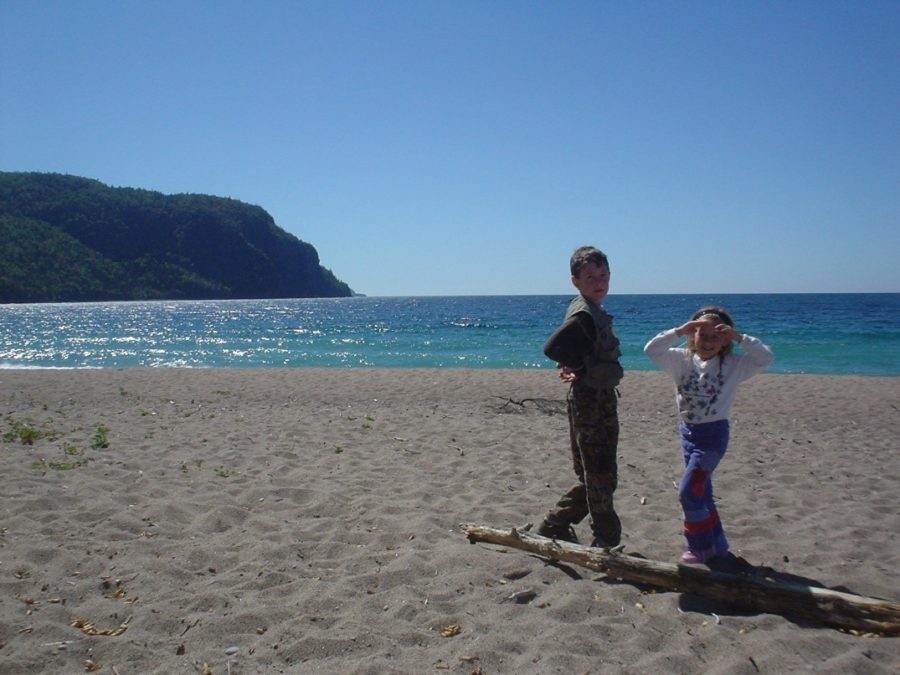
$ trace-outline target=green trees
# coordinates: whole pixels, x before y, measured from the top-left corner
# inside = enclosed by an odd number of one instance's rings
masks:
[[[279,228],[264,209],[235,200],[203,195],[171,195],[130,188],[110,188],[95,180],[57,174],[0,172],[0,302],[90,301],[95,300],[329,297],[352,296],[351,289],[320,264],[316,248]]]

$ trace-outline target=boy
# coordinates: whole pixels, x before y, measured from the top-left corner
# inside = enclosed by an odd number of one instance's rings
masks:
[[[613,504],[613,495],[617,485],[617,446],[619,430],[616,387],[624,374],[619,361],[619,342],[612,329],[612,317],[603,310],[602,303],[608,293],[610,276],[608,260],[603,252],[593,247],[581,247],[574,252],[570,260],[571,281],[579,293],[570,303],[563,323],[544,344],[544,354],[558,363],[561,370],[560,378],[572,384],[567,397],[571,450],[578,483],[571,488],[550,511],[536,531],[540,535],[566,541],[577,542],[572,526],[590,515],[593,535],[592,546],[611,547],[620,544],[621,525]]]

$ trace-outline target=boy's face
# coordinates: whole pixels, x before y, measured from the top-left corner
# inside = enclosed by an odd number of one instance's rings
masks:
[[[578,275],[571,278],[573,284],[584,297],[595,304],[600,305],[608,293],[610,277],[610,271],[606,265],[599,266],[593,263],[586,263],[579,271]]]

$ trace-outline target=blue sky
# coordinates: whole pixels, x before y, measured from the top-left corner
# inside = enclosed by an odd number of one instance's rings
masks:
[[[617,2],[437,1],[100,1],[0,0],[0,170],[56,172],[91,177],[113,186],[225,196],[260,205],[286,230],[317,247],[322,263],[358,292],[372,295],[569,294],[568,255],[580,244],[596,244],[611,257],[612,293],[841,292],[900,290],[900,2],[891,1]]]

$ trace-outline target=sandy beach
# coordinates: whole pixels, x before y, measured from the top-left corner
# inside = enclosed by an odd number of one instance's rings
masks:
[[[495,545],[469,543],[458,525],[470,522],[504,529],[537,521],[573,481],[562,385],[552,371],[327,369],[243,370],[0,370],[3,444],[0,477],[0,673],[10,673],[420,673],[896,673],[900,667],[900,639],[859,635],[787,616],[747,611],[694,595],[605,580],[600,574]],[[715,478],[719,509],[734,552],[756,565],[864,596],[900,601],[900,378],[761,375],[742,386],[732,414],[732,442]],[[628,372],[621,387],[618,504],[627,552],[674,564],[680,553],[680,512],[673,483],[681,474],[672,386],[661,372]],[[577,529],[583,541],[590,538],[586,521]]]

